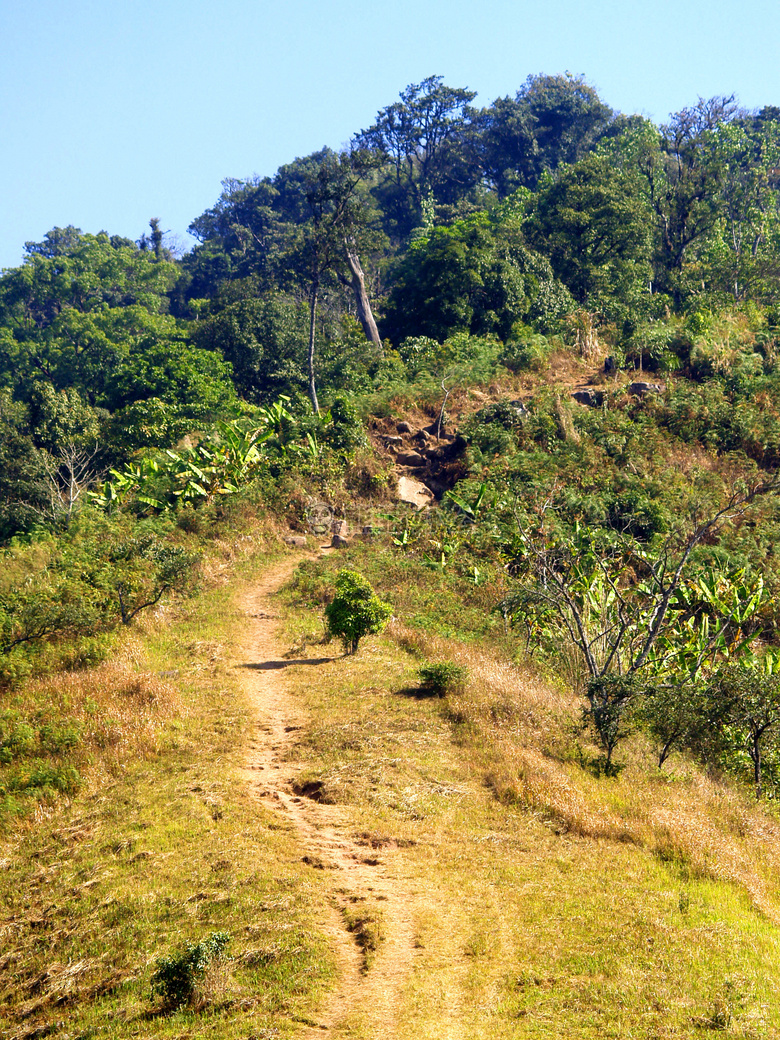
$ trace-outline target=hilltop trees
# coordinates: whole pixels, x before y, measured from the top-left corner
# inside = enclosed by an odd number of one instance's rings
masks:
[[[411,84],[401,93],[399,101],[378,112],[374,125],[356,135],[355,141],[359,147],[375,151],[387,160],[391,176],[380,185],[377,194],[381,204],[390,218],[395,235],[402,240],[420,222],[423,200],[430,196],[439,201],[454,201],[454,197],[465,193],[477,181],[477,171],[464,162],[464,151],[467,147],[469,105],[476,95],[473,91],[445,86],[442,76],[432,76],[417,84]],[[459,190],[454,190],[454,182],[458,182]]]
[[[637,295],[646,290],[651,277],[651,227],[649,210],[637,189],[636,178],[631,172],[617,170],[606,156],[593,154],[574,165],[565,167],[557,178],[541,185],[525,228],[531,244],[548,258],[556,274],[569,289],[577,302],[596,310],[614,311],[616,302],[635,303]]]

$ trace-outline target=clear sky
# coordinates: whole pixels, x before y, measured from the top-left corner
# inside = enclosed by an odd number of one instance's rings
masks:
[[[327,145],[337,149],[395,99],[407,84],[440,74],[448,85],[476,90],[480,105],[516,92],[530,73],[582,73],[610,106],[627,113],[640,112],[658,121],[701,97],[734,93],[747,109],[780,102],[780,4],[775,0],[653,0],[480,0],[392,0],[380,3],[365,0],[109,0],[0,0],[0,141],[0,268],[19,264],[26,240],[40,240],[51,227],[72,224],[90,232],[103,230],[137,239],[154,216],[188,248],[187,225],[218,199],[222,178],[272,174],[278,166]]]

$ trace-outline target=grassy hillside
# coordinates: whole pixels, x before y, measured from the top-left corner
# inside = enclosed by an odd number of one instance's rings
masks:
[[[251,591],[269,567],[264,541],[244,535],[212,556],[208,588],[199,596],[157,613],[118,643],[111,662],[43,682],[28,691],[84,720],[80,790],[44,797],[33,817],[9,818],[3,843],[4,1019],[8,1036],[321,1036],[317,1023],[344,1037],[696,1036],[713,1029],[751,1038],[775,1035],[780,1024],[771,978],[778,945],[777,853],[780,828],[771,805],[677,755],[661,771],[653,767],[641,733],[625,745],[617,778],[593,775],[595,749],[580,727],[580,704],[567,687],[511,661],[501,619],[487,614],[493,590],[466,585],[398,554],[384,538],[301,566],[288,592],[255,614],[277,616],[277,665],[268,671],[297,713],[277,760],[285,771],[280,800],[255,797],[243,765],[263,739],[241,677],[248,615],[236,605],[241,587]],[[342,657],[337,643],[320,644],[322,606],[338,567],[361,569],[393,603],[397,617],[384,636],[365,639],[355,657]],[[187,1006],[173,1010],[149,988],[159,960],[220,932],[229,932],[228,958],[212,962]],[[420,689],[419,667],[433,661],[454,661],[469,669],[466,689],[439,699]],[[346,945],[360,954],[352,983]]]

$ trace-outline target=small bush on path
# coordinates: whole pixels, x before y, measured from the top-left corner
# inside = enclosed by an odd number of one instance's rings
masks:
[[[335,580],[336,595],[325,611],[329,633],[341,639],[347,655],[356,653],[360,639],[367,635],[381,632],[392,616],[392,607],[378,598],[368,580],[359,573],[348,570],[341,570]]]

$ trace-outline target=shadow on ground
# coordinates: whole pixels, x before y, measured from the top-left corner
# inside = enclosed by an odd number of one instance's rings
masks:
[[[442,696],[436,692],[424,687],[406,687],[395,691],[395,696],[403,696],[411,699],[420,700],[435,698],[438,699]]]
[[[278,660],[254,663],[254,662],[240,664],[235,667],[256,670],[275,670],[304,665],[304,666],[319,665],[331,662],[339,658],[321,657],[323,658],[303,658],[287,660]]]

